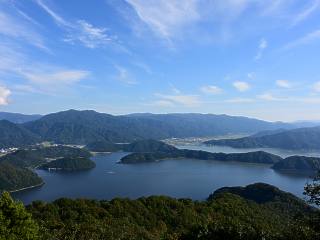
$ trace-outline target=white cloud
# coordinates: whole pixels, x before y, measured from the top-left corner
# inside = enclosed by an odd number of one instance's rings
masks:
[[[45,64],[35,61],[14,45],[10,44],[0,46],[0,59],[4,59],[0,63],[0,74],[4,76],[13,76],[27,82],[19,85],[17,90],[20,92],[49,93],[58,91],[62,88],[69,86],[78,82],[86,78],[90,75],[90,71],[79,69],[75,69],[53,65]]]
[[[263,37],[260,41],[260,42],[258,46],[258,52],[255,57],[255,60],[259,60],[261,59],[265,49],[268,47],[268,43]]]
[[[196,21],[200,18],[197,7],[197,0],[188,0],[184,1],[176,0],[151,0],[147,2],[143,0],[126,0],[127,3],[131,5],[140,19],[142,21],[156,34],[161,37],[169,40],[171,38],[180,30],[189,23]]]
[[[151,104],[152,106],[161,107],[174,107],[174,105],[171,101],[163,100],[158,100],[156,101],[155,101]]]
[[[283,88],[287,88],[287,89],[292,87],[291,83],[289,81],[285,80],[277,80],[276,83],[277,86]]]
[[[117,43],[117,37],[109,34],[106,28],[102,28],[96,27],[84,20],[78,20],[75,22],[71,22],[66,20],[47,6],[42,0],[37,0],[38,5],[43,9],[53,18],[57,25],[64,29],[68,33],[64,41],[70,43],[75,44],[73,43],[79,42],[83,45],[89,48],[95,48],[104,46],[110,43]]]
[[[320,7],[320,0],[314,0],[313,2],[304,9],[294,18],[292,26],[294,26],[303,21],[307,18],[313,13]]]
[[[283,99],[276,97],[269,93],[266,93],[256,96],[260,99],[268,101],[279,101],[283,100]]]
[[[155,94],[156,98],[157,97],[163,101],[171,102],[172,104],[176,104],[188,107],[195,107],[200,105],[200,101],[197,95],[184,95],[180,94],[172,95],[159,94]]]
[[[21,74],[32,83],[38,85],[68,85],[73,84],[89,76],[90,72],[81,70],[62,70],[58,71],[54,71],[50,73],[44,72],[34,72],[22,71]]]
[[[242,92],[246,91],[250,89],[250,87],[249,83],[241,81],[237,81],[233,83],[233,85],[238,91]]]
[[[138,83],[126,68],[118,65],[114,65],[115,68],[117,72],[117,76],[116,74],[115,79],[119,81],[129,85],[133,85]]]
[[[208,86],[204,86],[200,88],[202,89],[200,89],[203,93],[210,94],[218,94],[222,93],[222,89],[216,86],[210,85]]]
[[[318,92],[320,92],[320,81],[316,83],[315,83],[313,87],[314,90]]]
[[[11,91],[7,88],[3,86],[0,86],[0,105],[7,105],[8,103],[8,99],[11,94]]]
[[[316,104],[320,103],[320,98],[318,97],[308,97],[310,96],[302,97],[288,97],[286,96],[282,97],[274,96],[273,94],[269,93],[263,93],[265,94],[258,95],[257,98],[262,100],[269,101],[288,102],[310,104]]]
[[[309,33],[302,37],[291,42],[286,45],[285,45],[283,49],[286,50],[296,47],[300,46],[301,45],[305,45],[313,42],[320,39],[320,29],[318,29],[314,31]]]

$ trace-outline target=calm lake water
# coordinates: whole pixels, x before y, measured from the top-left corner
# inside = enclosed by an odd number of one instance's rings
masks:
[[[26,204],[36,200],[52,201],[60,197],[78,198],[111,199],[117,197],[123,197],[136,198],[144,196],[157,195],[166,195],[179,198],[191,198],[197,200],[203,200],[207,198],[209,194],[220,187],[245,185],[257,182],[263,182],[275,185],[283,190],[288,191],[298,196],[302,197],[303,188],[305,183],[311,179],[306,175],[288,174],[277,172],[271,169],[269,165],[236,163],[232,162],[227,163],[215,161],[195,160],[189,159],[169,160],[152,163],[127,165],[116,163],[128,153],[113,153],[111,154],[98,154],[92,158],[96,164],[96,168],[88,171],[72,173],[56,172],[50,172],[42,170],[37,170],[37,172],[44,180],[46,184],[41,187],[16,193],[12,195]],[[223,147],[217,147],[195,146],[190,145],[186,146],[177,146],[181,148],[198,149],[215,152],[244,152],[242,150]],[[300,154],[272,149],[267,150],[282,156]],[[320,156],[320,153],[302,153],[306,155]]]

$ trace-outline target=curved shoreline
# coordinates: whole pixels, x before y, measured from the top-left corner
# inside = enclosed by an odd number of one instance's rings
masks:
[[[7,191],[10,193],[13,193],[26,190],[34,188],[39,187],[45,184],[45,182],[41,182],[40,184],[30,186],[14,190]]]

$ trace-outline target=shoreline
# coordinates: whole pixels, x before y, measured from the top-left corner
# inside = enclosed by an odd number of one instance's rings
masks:
[[[8,191],[10,193],[14,193],[30,189],[34,188],[39,187],[45,184],[45,182],[41,182],[40,184],[30,186],[14,190]]]

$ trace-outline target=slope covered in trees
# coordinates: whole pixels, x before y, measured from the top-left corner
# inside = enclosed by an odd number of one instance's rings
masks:
[[[41,178],[35,173],[32,171],[28,169],[15,166],[12,165],[8,163],[0,162],[0,193],[4,190],[11,191],[19,189],[21,189],[33,186],[41,185],[43,182]]]
[[[28,145],[33,144],[39,141],[40,139],[38,136],[29,131],[23,127],[13,123],[6,120],[0,120],[0,148],[17,147],[25,146]]]

